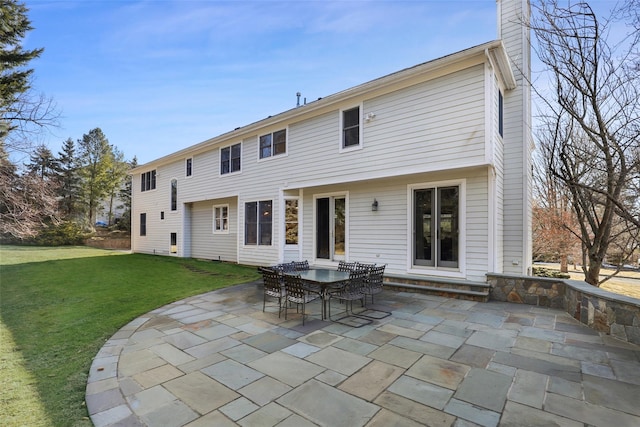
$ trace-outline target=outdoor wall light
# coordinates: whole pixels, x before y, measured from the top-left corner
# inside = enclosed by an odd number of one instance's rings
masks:
[[[378,209],[378,202],[374,197],[374,200],[371,206],[371,210],[373,211],[377,211]]]

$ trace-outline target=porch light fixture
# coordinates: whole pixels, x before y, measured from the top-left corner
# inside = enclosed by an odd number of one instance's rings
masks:
[[[378,209],[378,202],[374,197],[374,200],[371,206],[371,210],[373,211],[377,211]]]

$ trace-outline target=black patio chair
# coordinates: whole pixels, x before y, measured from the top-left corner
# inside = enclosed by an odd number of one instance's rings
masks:
[[[363,293],[365,294],[365,302],[366,300],[366,296],[370,296],[372,305],[374,301],[374,295],[379,293],[383,291],[383,278],[385,267],[385,265],[375,266],[368,268],[368,275],[365,282],[363,289]]]
[[[353,271],[357,269],[357,262],[351,262],[339,261],[338,270],[338,271],[349,272]]]
[[[296,311],[299,312],[299,306],[302,305],[302,316],[303,326],[305,321],[306,305],[307,303],[319,298],[321,294],[310,291],[304,284],[300,276],[289,274],[284,275],[284,281],[286,294],[285,317],[287,320],[288,306],[289,302],[296,304]]]
[[[302,261],[294,261],[291,263],[293,266],[294,271],[304,271],[309,270],[310,267],[308,261],[306,260]]]
[[[363,290],[368,272],[362,269],[351,271],[348,279],[341,288],[328,292],[329,300],[329,318],[331,321],[331,300],[336,299],[345,303],[345,315],[335,321],[341,322],[339,321],[345,318],[351,316],[359,317],[359,315],[353,311],[353,301],[361,300],[361,304],[364,308],[364,303],[365,295]],[[358,322],[358,325],[349,325],[358,327],[372,322],[369,319],[366,323],[362,322]]]
[[[263,276],[264,291],[263,304],[263,313],[265,310],[267,297],[277,298],[279,311],[277,312],[280,318],[283,305],[283,299],[286,299],[286,291],[281,282],[282,275],[273,269],[261,268],[260,270]]]

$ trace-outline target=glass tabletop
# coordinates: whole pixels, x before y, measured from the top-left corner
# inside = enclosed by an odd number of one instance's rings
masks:
[[[309,269],[311,270],[300,271],[289,274],[294,274],[299,275],[304,280],[312,282],[321,283],[332,283],[344,281],[349,279],[349,272],[338,271],[331,269]]]

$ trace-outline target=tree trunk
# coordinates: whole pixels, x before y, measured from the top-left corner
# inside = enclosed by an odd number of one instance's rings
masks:
[[[568,257],[566,254],[562,254],[560,258],[560,272],[564,273],[568,273]]]
[[[590,259],[589,265],[586,272],[585,277],[585,281],[590,284],[594,286],[599,287],[599,279],[601,264],[598,260]]]

